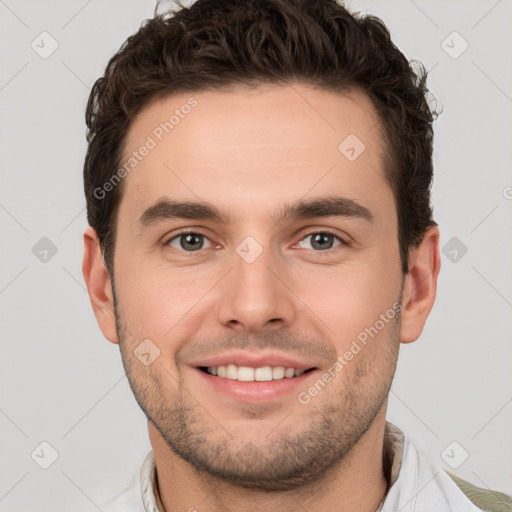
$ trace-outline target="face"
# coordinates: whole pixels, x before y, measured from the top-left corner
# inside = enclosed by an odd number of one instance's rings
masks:
[[[289,489],[313,480],[344,459],[379,414],[383,415],[396,364],[400,335],[400,304],[402,290],[396,214],[392,192],[384,177],[384,146],[376,113],[369,99],[361,93],[337,94],[299,85],[175,95],[147,106],[133,122],[127,140],[124,163],[137,151],[137,162],[124,179],[124,190],[119,209],[114,264],[116,327],[125,370],[138,403],[171,450],[199,470],[249,488]],[[279,378],[289,367],[305,371],[299,376]],[[178,207],[177,203],[202,203],[202,208]],[[164,124],[177,108],[178,112],[171,128]]]

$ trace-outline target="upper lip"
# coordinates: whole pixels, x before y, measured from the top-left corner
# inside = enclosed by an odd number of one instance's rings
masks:
[[[235,351],[221,354],[204,359],[192,364],[195,367],[215,367],[223,365],[232,364],[239,366],[244,366],[258,368],[258,367],[269,366],[275,367],[282,366],[287,368],[292,367],[296,369],[308,369],[318,367],[312,362],[303,361],[281,354],[275,353],[257,354],[241,351]]]

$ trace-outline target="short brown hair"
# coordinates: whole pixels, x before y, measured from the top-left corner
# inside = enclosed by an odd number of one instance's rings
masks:
[[[117,213],[123,190],[122,182],[102,198],[96,191],[114,175],[119,166],[127,133],[134,116],[152,100],[179,92],[209,90],[223,90],[236,85],[286,84],[292,82],[303,82],[325,90],[341,92],[356,88],[367,94],[377,109],[389,151],[386,155],[385,175],[394,195],[398,221],[398,235],[402,272],[408,273],[408,249],[420,243],[428,227],[435,225],[429,198],[433,175],[432,156],[433,133],[432,122],[435,114],[428,106],[425,68],[419,62],[417,71],[392,42],[387,26],[376,16],[352,14],[335,0],[198,0],[187,8],[179,3],[180,10],[159,14],[143,22],[138,32],[129,37],[109,62],[102,77],[94,83],[86,110],[88,148],[84,166],[84,180],[88,221],[98,235],[107,267],[112,277]]]

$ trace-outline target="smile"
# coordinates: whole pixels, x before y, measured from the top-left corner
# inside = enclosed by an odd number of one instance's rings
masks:
[[[269,381],[297,377],[314,369],[312,368],[306,370],[302,369],[296,369],[292,367],[277,366],[273,367],[269,366],[264,366],[256,368],[245,366],[238,366],[234,364],[205,367],[200,367],[201,370],[206,372],[211,375],[223,378],[247,382],[256,381]]]

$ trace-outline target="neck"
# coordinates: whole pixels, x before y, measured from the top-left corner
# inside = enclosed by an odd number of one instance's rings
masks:
[[[227,512],[262,512],[270,510],[285,512],[306,509],[310,512],[323,512],[327,509],[346,511],[375,512],[385,496],[388,486],[388,471],[383,465],[383,460],[387,460],[387,456],[384,452],[385,412],[381,410],[370,427],[351,450],[338,464],[331,468],[319,479],[297,489],[282,491],[269,491],[254,489],[248,489],[229,483],[197,470],[171,450],[156,428],[148,421],[149,436],[155,457],[157,476],[155,484],[155,494],[160,512],[173,512],[177,510],[199,510],[203,512],[214,512],[220,510]]]

